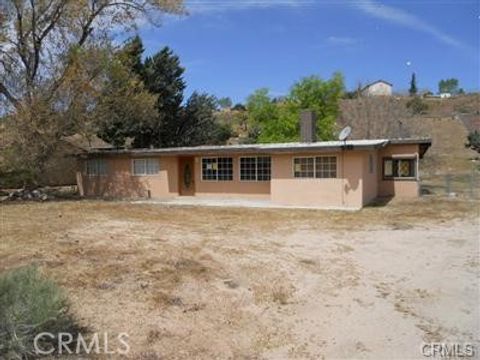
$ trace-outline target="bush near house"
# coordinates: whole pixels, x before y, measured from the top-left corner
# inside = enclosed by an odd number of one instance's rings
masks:
[[[75,339],[81,329],[76,323],[69,311],[67,298],[63,292],[54,282],[40,274],[36,267],[23,267],[8,272],[0,276],[0,359],[38,359],[34,346],[34,338],[38,333],[47,332],[56,335],[54,339],[47,337],[42,337],[42,342],[38,344],[43,349],[56,348],[58,343],[58,334],[62,332],[72,334]]]
[[[480,153],[480,132],[476,130],[469,133],[467,139],[466,147],[470,148]]]

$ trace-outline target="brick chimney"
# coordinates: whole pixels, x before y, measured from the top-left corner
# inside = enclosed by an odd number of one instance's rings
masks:
[[[309,143],[316,142],[316,115],[314,111],[308,110],[302,110],[300,116],[300,141],[302,142]]]

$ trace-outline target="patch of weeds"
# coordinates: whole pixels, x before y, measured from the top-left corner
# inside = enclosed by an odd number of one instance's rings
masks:
[[[42,337],[38,345],[42,349],[53,349],[57,350],[59,333],[69,333],[76,339],[79,333],[86,330],[78,325],[69,311],[69,306],[66,295],[54,282],[40,274],[36,267],[31,266],[16,269],[0,275],[0,359],[38,359],[34,346],[34,339],[37,334],[45,332],[53,335],[53,337]]]
[[[294,292],[293,288],[284,286],[276,286],[273,288],[272,295],[272,300],[277,303],[281,305],[287,305],[290,301],[293,296],[293,292]]]
[[[157,305],[164,306],[179,306],[183,305],[183,302],[181,298],[177,296],[173,296],[169,294],[167,294],[163,292],[159,292],[153,296],[153,300]]]

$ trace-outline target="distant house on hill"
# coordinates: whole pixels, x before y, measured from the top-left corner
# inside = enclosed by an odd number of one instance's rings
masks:
[[[392,91],[393,85],[390,83],[383,80],[378,80],[374,82],[367,85],[362,89],[361,90],[361,94],[364,96],[390,96],[392,95]]]

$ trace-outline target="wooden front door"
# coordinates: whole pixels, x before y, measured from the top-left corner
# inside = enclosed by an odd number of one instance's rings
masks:
[[[193,196],[195,193],[195,187],[194,164],[194,157],[180,157],[179,160],[179,194],[185,196]]]

